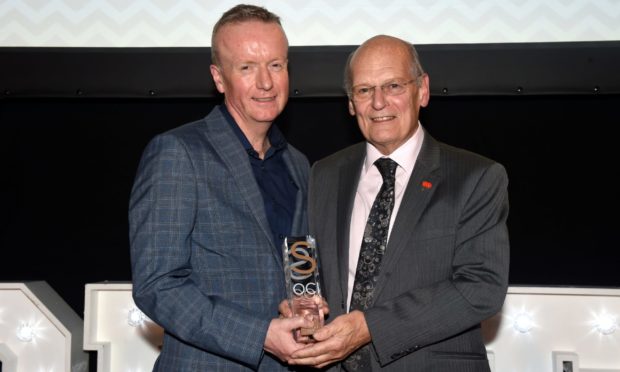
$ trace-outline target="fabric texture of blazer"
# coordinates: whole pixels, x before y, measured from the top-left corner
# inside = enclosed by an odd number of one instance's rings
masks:
[[[276,371],[289,369],[264,351],[263,346],[270,320],[278,317],[278,305],[286,296],[281,249],[274,244],[261,193],[257,184],[246,152],[217,106],[202,120],[185,125],[155,137],[146,147],[139,167],[130,199],[129,218],[134,301],[145,314],[165,329],[163,347],[154,368],[155,371]],[[282,157],[298,189],[291,235],[307,235],[306,201],[309,165],[305,156],[288,144]]]
[[[501,309],[507,291],[509,262],[509,243],[506,222],[508,213],[507,174],[500,164],[475,154],[440,143],[425,132],[425,138],[394,223],[374,294],[374,302],[365,314],[371,337],[372,371],[433,372],[483,372],[490,371],[480,326],[481,321],[494,315]],[[365,143],[359,143],[317,162],[311,170],[309,193],[309,212],[310,233],[316,237],[321,259],[322,289],[331,309],[328,320],[346,312],[349,229],[352,207],[365,154]]]

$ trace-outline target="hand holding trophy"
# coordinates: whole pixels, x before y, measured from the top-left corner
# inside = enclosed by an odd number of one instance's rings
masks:
[[[324,318],[322,307],[322,300],[319,280],[318,259],[318,254],[315,239],[310,235],[303,237],[286,237],[283,244],[284,262],[284,268],[287,288],[288,302],[294,316],[303,316],[314,322],[312,328],[302,328],[295,331],[295,339],[299,342],[311,342],[314,331],[323,326]]]

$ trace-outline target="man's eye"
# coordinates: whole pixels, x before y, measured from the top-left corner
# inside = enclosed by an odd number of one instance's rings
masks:
[[[275,63],[271,65],[272,70],[277,71],[279,71],[283,69],[283,65],[280,63]]]
[[[369,93],[370,92],[370,88],[368,87],[361,87],[357,89],[357,94],[361,95],[365,95]]]

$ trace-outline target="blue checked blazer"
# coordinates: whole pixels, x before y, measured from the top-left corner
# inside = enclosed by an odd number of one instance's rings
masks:
[[[206,118],[180,127],[155,137],[144,150],[131,195],[129,208],[130,238],[134,301],[147,316],[165,329],[163,348],[154,367],[155,371],[278,371],[288,369],[270,355],[263,353],[263,345],[270,320],[278,316],[278,304],[286,297],[281,250],[274,243],[260,192],[252,171],[247,154],[217,106]],[[288,144],[283,157],[292,178],[299,188],[291,235],[307,234],[306,202],[309,165],[305,156]]]

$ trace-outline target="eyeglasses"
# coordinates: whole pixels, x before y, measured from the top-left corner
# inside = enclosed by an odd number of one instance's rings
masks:
[[[415,82],[415,79],[411,79],[413,80],[405,81],[397,80],[388,82],[383,84],[379,86],[383,94],[390,96],[394,96],[402,94],[407,91],[407,85]],[[351,92],[352,98],[357,101],[364,101],[370,99],[374,94],[376,86],[359,85],[352,87]]]

